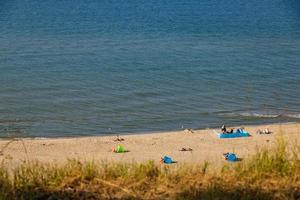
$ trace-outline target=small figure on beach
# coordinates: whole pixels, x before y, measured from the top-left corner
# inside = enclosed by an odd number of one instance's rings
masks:
[[[119,135],[117,135],[117,138],[113,141],[124,141],[124,139],[119,137]]]
[[[187,128],[183,130],[185,131],[184,132],[190,133],[194,133],[194,130],[191,128]]]
[[[272,133],[267,127],[266,129],[262,131],[259,129],[258,129],[256,133],[259,134],[271,134]]]
[[[234,129],[232,129],[229,131],[227,131],[227,129],[225,125],[222,125],[221,129],[222,133],[226,134],[227,133],[233,133]]]
[[[237,128],[236,132],[238,133],[242,133],[243,131],[243,129],[241,128]]]
[[[226,133],[227,131],[226,126],[224,125],[222,125],[221,129],[222,133]]]
[[[189,148],[187,148],[184,147],[178,151],[193,151],[193,149]]]

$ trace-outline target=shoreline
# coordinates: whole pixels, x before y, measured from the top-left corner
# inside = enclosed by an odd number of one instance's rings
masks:
[[[256,152],[257,148],[270,148],[276,144],[276,139],[278,135],[282,134],[289,145],[297,140],[300,133],[300,123],[292,122],[287,123],[260,125],[238,126],[243,127],[253,136],[244,138],[222,139],[218,138],[213,132],[213,128],[205,129],[193,130],[193,133],[184,130],[178,131],[156,132],[124,135],[118,134],[125,141],[115,141],[117,135],[101,136],[68,137],[60,138],[26,138],[0,139],[0,161],[11,167],[15,167],[27,161],[38,161],[43,163],[62,164],[71,159],[83,161],[89,161],[128,162],[144,162],[149,160],[153,160],[159,164],[160,157],[166,155],[171,156],[173,160],[178,161],[178,165],[188,163],[193,164],[202,163],[205,161],[216,167],[222,166],[226,162],[223,157],[223,153],[230,152],[234,152],[241,158],[247,158]],[[130,152],[121,154],[114,153],[110,150],[120,144],[125,147]],[[273,132],[272,134],[255,134],[258,129],[263,130],[266,128]],[[178,151],[182,148],[190,148],[194,150],[190,152]]]

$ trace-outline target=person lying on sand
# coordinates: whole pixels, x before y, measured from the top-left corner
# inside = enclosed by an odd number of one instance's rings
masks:
[[[124,139],[119,137],[119,135],[117,135],[117,138],[113,141],[124,141]]]
[[[189,128],[187,128],[183,130],[186,132],[189,133],[194,133],[193,129]]]
[[[256,133],[259,134],[270,134],[273,132],[269,131],[269,130],[267,127],[266,129],[262,131],[259,129],[258,129]]]
[[[188,148],[184,148],[184,147],[178,151],[192,151],[194,149]]]

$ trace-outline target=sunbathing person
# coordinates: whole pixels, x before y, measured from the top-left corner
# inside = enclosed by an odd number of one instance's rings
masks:
[[[234,129],[232,129],[229,131],[227,131],[226,127],[224,124],[221,128],[222,133],[225,134],[229,133],[233,133]]]
[[[227,133],[227,130],[225,125],[222,125],[221,129],[222,133]]]
[[[181,150],[178,151],[192,151],[194,149],[188,148],[183,147]]]

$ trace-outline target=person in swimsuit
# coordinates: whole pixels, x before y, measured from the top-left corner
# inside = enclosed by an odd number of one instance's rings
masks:
[[[221,129],[222,133],[227,133],[227,130],[225,125],[222,125]]]

